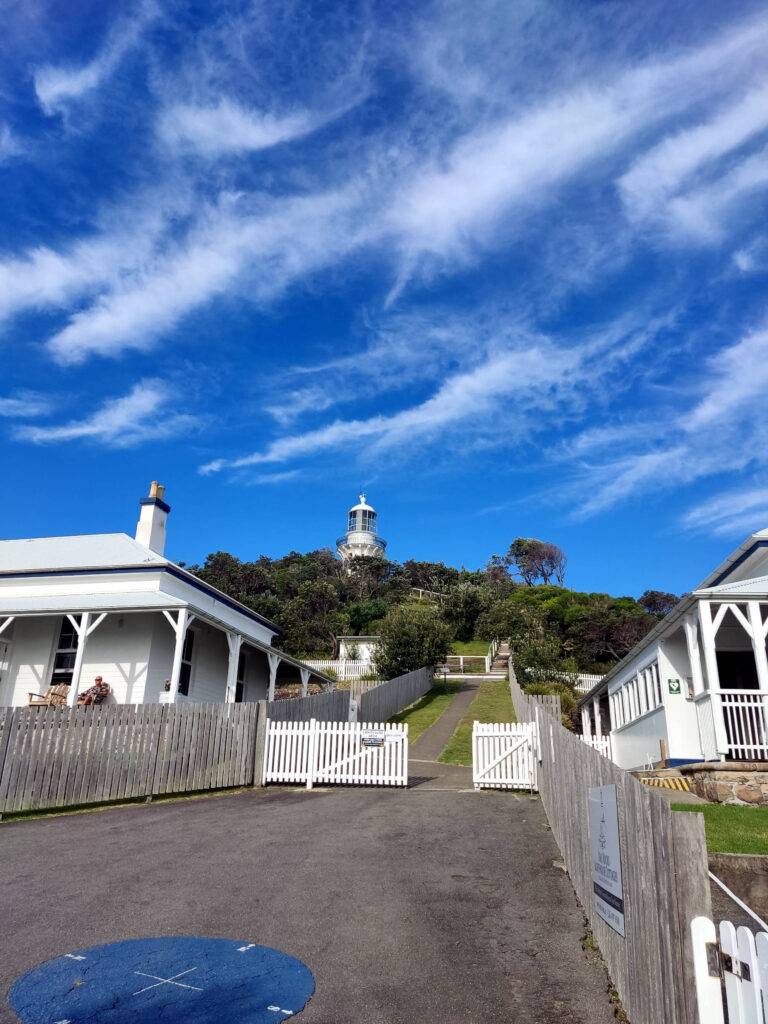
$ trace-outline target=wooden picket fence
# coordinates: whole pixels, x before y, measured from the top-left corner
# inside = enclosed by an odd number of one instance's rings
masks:
[[[255,734],[258,709],[256,704],[187,703],[178,705],[115,705],[49,708],[0,708],[0,813],[47,809],[245,785],[253,783]]]
[[[475,788],[519,789],[528,788],[532,791],[537,789],[537,761],[536,757],[537,741],[537,723],[489,724],[474,721],[472,739],[473,784]]]
[[[761,931],[756,934],[746,927],[735,928],[731,922],[723,921],[719,927],[719,943],[715,925],[709,917],[699,916],[692,920],[691,925],[699,1024],[764,1024],[768,1019],[768,933]]]
[[[313,719],[308,722],[289,722],[267,721],[263,782],[305,783],[309,790],[316,784],[386,785],[408,786],[408,725],[397,725],[342,722],[318,722]]]
[[[699,1024],[695,998],[694,969],[689,924],[694,917],[712,914],[703,815],[674,813],[667,801],[568,730],[537,699],[524,693],[510,670],[510,690],[518,722],[538,722],[538,785],[541,801],[570,878],[587,917],[627,1016],[635,1024]],[[590,787],[616,786],[624,912],[624,936],[611,928],[596,912],[588,803]]]

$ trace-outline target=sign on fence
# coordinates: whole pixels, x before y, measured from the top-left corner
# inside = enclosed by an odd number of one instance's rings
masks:
[[[481,723],[474,721],[472,741],[473,755],[473,782],[475,789],[486,788],[529,788],[533,790],[537,788],[536,742],[537,732],[535,723]]]
[[[408,725],[343,722],[318,722],[313,719],[308,722],[282,722],[268,721],[263,783],[274,782],[306,783],[308,790],[315,784],[389,785],[408,786]]]
[[[624,905],[619,840],[618,817],[615,784],[589,788],[589,819],[593,868],[592,872],[595,912],[620,935],[625,935],[624,918]]]

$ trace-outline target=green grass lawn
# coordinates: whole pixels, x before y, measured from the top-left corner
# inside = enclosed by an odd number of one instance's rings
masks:
[[[488,641],[476,640],[465,642],[460,642],[456,641],[452,644],[451,653],[458,655],[487,655],[489,645]]]
[[[672,809],[676,811],[698,811],[704,814],[708,852],[718,852],[768,855],[768,807],[747,807],[716,804],[705,804],[697,805],[672,803]]]
[[[515,722],[516,718],[509,691],[509,684],[504,680],[485,680],[481,684],[477,695],[443,751],[438,758],[439,762],[468,766],[472,765],[472,730],[474,721],[486,723],[502,723]]]
[[[432,689],[415,703],[388,720],[392,723],[407,723],[409,727],[409,744],[413,742],[443,714],[458,692],[462,685],[462,680],[436,681]]]

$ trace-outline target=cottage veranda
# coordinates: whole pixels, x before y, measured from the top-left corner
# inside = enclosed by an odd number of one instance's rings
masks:
[[[768,656],[765,643],[768,635],[768,528],[751,535],[691,593],[685,596],[665,618],[580,700],[584,735],[601,738],[610,734],[612,757],[619,766],[630,770],[665,759],[671,766],[703,761],[768,761]]]
[[[164,500],[164,488],[153,481],[149,496],[140,501],[140,517],[134,537],[116,533],[0,541],[0,706],[25,706],[31,694],[44,694],[52,685],[68,685],[68,704],[100,674],[111,685],[110,702],[134,704],[191,701],[235,702],[274,699],[276,683],[301,681],[304,694],[311,680],[332,689],[333,683],[325,674],[273,648],[273,642],[281,633],[276,625],[163,556],[169,507]]]

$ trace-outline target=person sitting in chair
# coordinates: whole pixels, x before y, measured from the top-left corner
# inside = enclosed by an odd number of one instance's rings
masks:
[[[106,698],[110,691],[109,685],[103,681],[102,676],[99,675],[95,677],[94,686],[78,695],[77,702],[78,706],[94,704],[95,705],[101,704]]]

